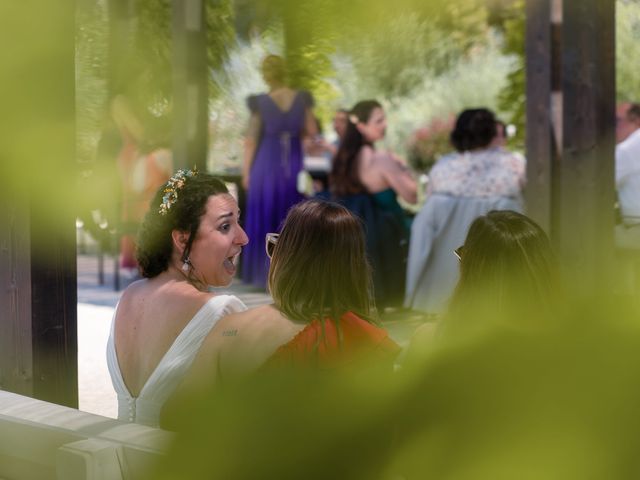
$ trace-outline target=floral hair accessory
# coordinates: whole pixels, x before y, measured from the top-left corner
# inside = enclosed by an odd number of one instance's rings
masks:
[[[352,114],[348,116],[351,123],[356,124],[357,124],[359,120],[357,116],[358,115]]]
[[[187,179],[188,178],[198,176],[198,171],[196,167],[191,170],[178,170],[168,181],[164,189],[164,193],[160,207],[158,212],[163,216],[167,214],[171,207],[178,199],[178,192],[184,185]]]

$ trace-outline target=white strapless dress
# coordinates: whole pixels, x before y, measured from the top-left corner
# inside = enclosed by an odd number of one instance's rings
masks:
[[[114,321],[112,321],[111,331],[107,345],[107,362],[112,381],[118,400],[118,420],[133,422],[155,427],[159,426],[160,413],[164,404],[183,380],[200,348],[204,339],[221,317],[231,313],[244,311],[248,308],[236,297],[231,295],[216,295],[203,305],[181,332],[167,351],[153,372],[148,379],[137,397],[132,396],[126,386],[120,370],[114,340]]]

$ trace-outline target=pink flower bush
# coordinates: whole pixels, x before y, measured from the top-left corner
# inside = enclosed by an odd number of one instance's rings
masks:
[[[444,154],[450,152],[452,149],[449,138],[455,122],[455,116],[452,114],[445,118],[436,118],[426,125],[414,131],[408,141],[407,148],[408,156],[410,164],[416,171],[425,173],[429,171],[438,158]]]

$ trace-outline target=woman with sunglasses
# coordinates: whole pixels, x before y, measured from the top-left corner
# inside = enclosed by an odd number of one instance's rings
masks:
[[[493,324],[504,324],[526,326],[538,326],[556,310],[561,292],[556,260],[548,237],[541,227],[525,215],[509,210],[500,211],[494,210],[475,219],[471,225],[463,245],[451,253],[458,258],[460,276],[442,324],[444,331],[467,332]]]
[[[527,216],[511,210],[494,210],[475,219],[469,229],[463,245],[449,252],[452,258],[457,262],[460,276],[447,310],[439,322],[426,323],[415,331],[406,357],[408,361],[430,350],[426,347],[437,334],[450,338],[465,337],[492,327],[497,327],[529,331],[542,328],[555,322],[563,290],[559,278],[557,262],[548,237],[542,228]]]
[[[360,220],[341,205],[319,200],[308,200],[296,205],[289,211],[280,234],[268,234],[266,238],[266,251],[271,260],[268,281],[273,303],[228,316],[222,319],[208,337],[194,370],[194,379],[204,377],[195,372],[199,367],[215,373],[210,376],[212,382],[254,371],[264,365],[321,366],[339,365],[359,355],[372,355],[375,359],[392,362],[399,350],[398,345],[388,337],[387,332],[374,324],[375,308],[372,299],[372,285],[370,268],[366,259],[364,235]]]
[[[538,325],[541,319],[549,316],[555,309],[560,290],[556,260],[548,237],[540,226],[528,217],[515,211],[498,211],[494,210],[474,220],[470,227],[463,246],[456,249],[456,254],[459,258],[460,277],[450,303],[447,318],[451,326],[477,324],[479,316],[495,322],[506,321],[510,324]]]

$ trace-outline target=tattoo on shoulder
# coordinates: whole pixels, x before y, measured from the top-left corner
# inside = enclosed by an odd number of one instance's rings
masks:
[[[226,330],[222,332],[222,336],[237,336],[237,329],[232,329],[234,330]]]

